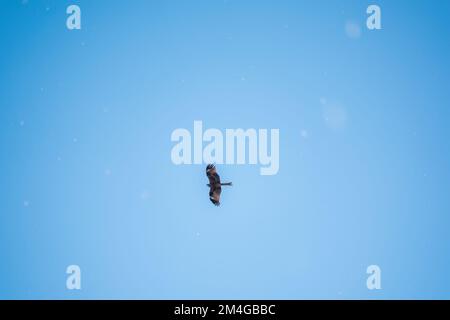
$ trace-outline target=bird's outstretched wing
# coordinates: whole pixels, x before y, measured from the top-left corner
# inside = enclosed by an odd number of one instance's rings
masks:
[[[220,204],[220,200],[221,188],[220,186],[218,187],[211,187],[209,192],[210,200],[215,206],[219,206]]]
[[[220,181],[220,177],[217,173],[215,166],[213,164],[209,164],[206,168],[206,174],[209,180],[210,187],[209,196],[211,201],[214,205],[219,206],[220,204],[220,198],[221,190]]]

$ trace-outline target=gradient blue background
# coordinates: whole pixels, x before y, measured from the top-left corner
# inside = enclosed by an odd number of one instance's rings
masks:
[[[449,123],[450,43],[450,1],[222,1],[111,1],[0,0],[0,195],[0,299],[89,298],[180,298],[329,299],[450,298],[449,171]],[[172,130],[180,127],[192,130],[193,120],[202,120],[205,128],[280,128],[280,170],[276,176],[259,176],[259,166],[220,165],[219,174],[235,185],[222,193],[222,207],[216,208],[209,202],[203,165],[174,166],[170,158]],[[365,26],[367,5],[375,3],[382,8],[382,30],[369,31]],[[66,290],[66,266],[77,263],[82,269],[82,290]],[[82,7],[82,30],[66,29],[66,7],[72,3]],[[371,291],[366,288],[366,268],[373,263],[382,269],[382,290]],[[348,36],[345,25],[350,23],[361,35]]]

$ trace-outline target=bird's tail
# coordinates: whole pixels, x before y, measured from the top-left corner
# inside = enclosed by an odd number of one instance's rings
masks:
[[[229,183],[221,183],[222,186],[232,186],[232,182],[227,182]]]

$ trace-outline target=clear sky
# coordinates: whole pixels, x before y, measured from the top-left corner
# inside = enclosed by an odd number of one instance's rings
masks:
[[[280,299],[324,298],[329,299],[450,298],[450,179],[449,122],[450,44],[450,1],[279,1],[206,0],[202,1],[132,1],[4,0],[0,2],[0,179],[0,298],[35,298],[206,299],[227,298]],[[171,133],[179,127],[192,131],[194,120],[202,120],[204,128],[231,129],[235,128],[280,129],[280,167],[277,175],[261,176],[256,165],[217,165],[220,176],[234,184],[222,192],[222,204],[218,209],[209,202],[205,165],[174,165],[171,160]],[[366,7],[372,3],[381,6],[382,30],[366,29]],[[71,3],[81,6],[81,30],[66,29],[66,9]],[[81,267],[81,290],[66,290],[66,269],[70,264]],[[366,289],[366,267],[377,264],[381,269],[381,290]]]

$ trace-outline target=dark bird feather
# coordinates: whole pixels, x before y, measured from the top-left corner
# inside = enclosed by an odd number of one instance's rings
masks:
[[[210,187],[209,196],[210,200],[215,206],[219,206],[220,204],[220,198],[222,190],[222,185],[227,185],[231,186],[233,184],[231,183],[221,183],[220,177],[217,172],[216,167],[212,164],[208,164],[206,168],[206,174],[209,180],[209,182],[208,186]]]

